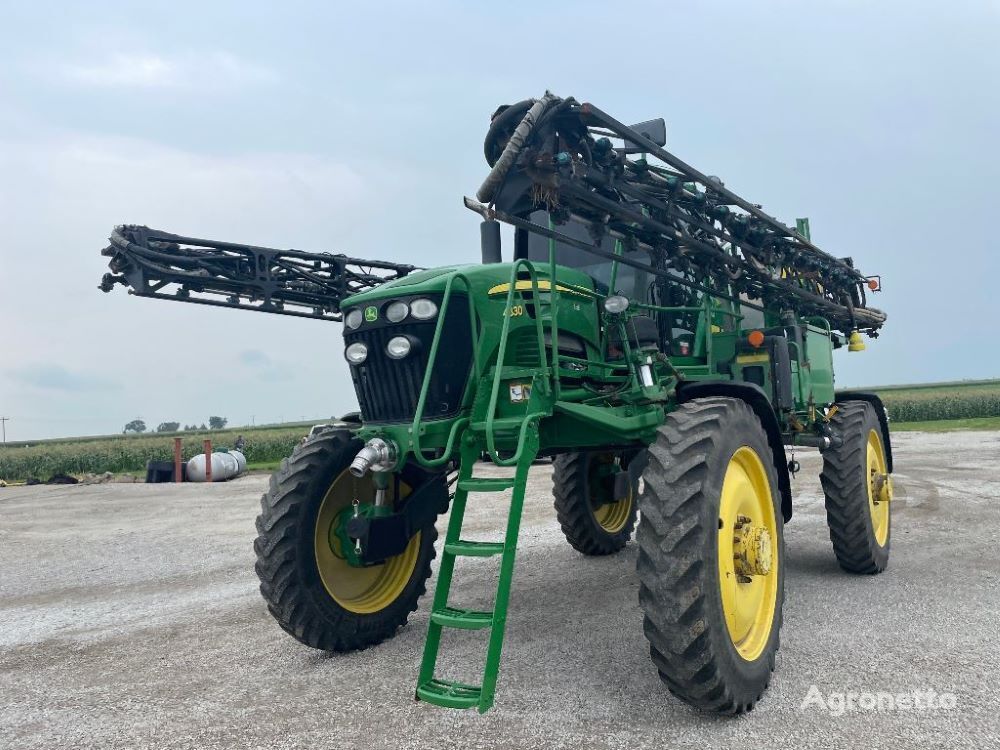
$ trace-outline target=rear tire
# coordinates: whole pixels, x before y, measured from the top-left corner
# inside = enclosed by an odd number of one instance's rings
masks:
[[[875,408],[865,401],[846,401],[837,404],[837,410],[830,421],[833,432],[842,438],[841,444],[823,451],[824,463],[821,477],[831,541],[841,569],[858,574],[878,574],[888,566],[891,538],[891,479],[887,471],[884,438]]]
[[[573,548],[585,555],[596,556],[612,554],[624,548],[631,537],[635,524],[638,506],[632,490],[626,498],[613,499],[613,476],[606,476],[609,464],[617,464],[621,460],[608,452],[577,452],[559,455],[554,458],[553,482],[554,504],[559,522],[566,538]],[[612,501],[607,502],[609,493]]]
[[[782,618],[784,561],[783,526],[777,478],[768,441],[758,418],[746,403],[737,399],[716,397],[691,400],[669,414],[650,449],[640,502],[641,515],[638,529],[640,598],[651,657],[670,692],[698,709],[725,714],[738,714],[751,710],[768,687],[774,667]],[[735,554],[751,548],[750,539],[757,539],[752,570],[747,568],[746,556]]]
[[[261,512],[256,521],[258,536],[254,544],[257,560],[255,567],[268,609],[283,629],[306,646],[327,651],[348,651],[366,648],[390,637],[405,623],[423,594],[434,554],[435,528],[431,523],[416,534],[404,552],[375,567],[349,567],[331,546],[323,550],[321,542],[330,538],[328,528],[318,529],[321,522],[329,526],[334,515],[353,496],[371,494],[370,478],[353,480],[346,469],[363,444],[349,430],[332,428],[319,432],[300,445],[271,477],[269,490],[261,498]],[[412,488],[425,481],[444,481],[443,476],[428,474],[409,466],[400,475]]]

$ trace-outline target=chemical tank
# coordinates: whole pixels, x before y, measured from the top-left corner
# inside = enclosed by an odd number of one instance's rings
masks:
[[[212,481],[224,481],[234,478],[246,470],[246,459],[242,452],[236,450],[212,452]],[[187,481],[202,482],[206,481],[205,468],[206,460],[203,452],[191,458],[187,464]]]

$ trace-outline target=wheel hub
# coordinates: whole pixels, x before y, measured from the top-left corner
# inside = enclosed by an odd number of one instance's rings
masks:
[[[753,524],[751,520],[744,516],[740,516],[735,528],[733,548],[734,556],[734,566],[737,574],[742,578],[750,579],[755,575],[767,576],[772,570],[772,544],[771,535],[765,527]]]
[[[875,469],[871,469],[871,479],[872,501],[875,506],[882,502],[889,502],[892,496],[891,485],[891,479],[887,473],[878,473]]]

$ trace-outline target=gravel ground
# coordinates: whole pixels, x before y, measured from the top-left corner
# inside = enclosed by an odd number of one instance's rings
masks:
[[[804,470],[795,481],[796,512],[787,529],[786,617],[775,677],[765,699],[746,717],[722,719],[697,713],[668,695],[649,660],[637,600],[636,545],[611,558],[585,559],[565,544],[551,508],[550,466],[537,466],[527,503],[496,708],[486,715],[438,709],[411,699],[428,618],[422,607],[395,639],[361,653],[331,656],[309,650],[282,633],[269,617],[256,590],[251,543],[263,475],[212,486],[120,485],[0,488],[0,747],[19,748],[411,748],[458,746],[463,748],[760,747],[1000,747],[1000,656],[995,645],[1000,619],[1000,433],[905,434],[897,436],[892,565],[881,577],[852,577],[839,571],[830,548],[818,479],[819,455],[800,455]],[[887,711],[803,705],[813,685],[827,701],[850,692],[935,690],[954,694],[955,708]],[[493,588],[490,561],[475,561],[457,574],[452,601],[485,604]],[[479,539],[497,535],[504,512],[500,495],[470,505],[469,524]],[[453,670],[482,663],[482,633],[465,633],[443,646]]]

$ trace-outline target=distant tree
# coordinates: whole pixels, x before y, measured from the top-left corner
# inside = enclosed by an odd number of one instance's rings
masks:
[[[156,429],[157,432],[160,433],[177,432],[180,428],[180,422],[163,422],[158,425]]]
[[[146,431],[146,426],[143,420],[139,419],[135,419],[126,424],[123,430],[123,433],[133,432],[136,433],[141,433]]]
[[[220,430],[225,428],[228,420],[224,417],[214,416],[210,416],[209,423],[210,429],[216,430]]]
[[[198,429],[202,431],[206,431],[208,428],[203,422],[200,427]]]

